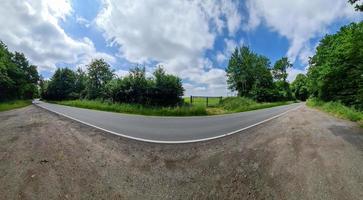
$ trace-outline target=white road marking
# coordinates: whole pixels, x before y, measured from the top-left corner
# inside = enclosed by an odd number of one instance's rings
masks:
[[[119,136],[139,141],[152,143],[167,144],[176,144],[191,143],[207,141],[224,137],[243,131],[269,121],[279,117],[291,111],[296,110],[302,106],[302,105],[299,106],[295,108],[290,109],[284,112],[267,119],[261,121],[246,127],[227,133],[217,136],[200,139],[190,140],[173,141],[153,140],[146,139],[135,137],[130,136],[112,131],[83,121],[72,117],[67,115],[39,105],[40,104],[32,103],[35,105],[49,111],[73,120],[100,130]]]

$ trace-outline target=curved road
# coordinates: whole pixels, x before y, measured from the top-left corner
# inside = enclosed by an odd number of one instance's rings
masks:
[[[142,141],[160,143],[182,143],[202,141],[221,137],[235,133],[246,129],[272,119],[281,115],[302,105],[302,103],[298,103],[253,111],[232,114],[211,116],[185,117],[160,117],[124,114],[100,111],[66,106],[47,103],[39,101],[33,101],[34,104],[48,110],[88,125],[94,127],[101,129],[110,133],[125,137]]]

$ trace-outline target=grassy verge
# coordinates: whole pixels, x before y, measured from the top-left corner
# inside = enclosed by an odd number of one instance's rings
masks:
[[[190,106],[168,107],[149,107],[135,104],[113,103],[99,101],[93,100],[71,100],[67,101],[61,101],[53,102],[58,104],[77,107],[106,111],[134,114],[148,115],[165,116],[196,116],[207,115],[206,108],[201,106]]]
[[[219,106],[219,107],[228,112],[241,112],[254,110],[272,107],[290,104],[293,101],[279,102],[267,102],[259,103],[250,99],[242,97],[229,97],[224,99],[223,99]]]
[[[9,110],[23,107],[27,106],[31,104],[31,100],[14,100],[16,101],[0,102],[0,111],[5,111]]]
[[[337,117],[350,120],[351,121],[358,122],[362,128],[363,126],[363,112],[358,111],[352,108],[345,106],[342,104],[338,102],[325,102],[314,98],[312,99],[308,99],[307,103],[306,104],[311,107],[319,109],[328,113],[330,113]]]
[[[212,115],[223,114],[253,110],[271,107],[288,104],[289,102],[260,103],[254,101],[246,98],[234,97],[225,98],[221,103],[216,106],[207,108],[205,105],[187,105],[175,107],[156,107],[144,106],[135,104],[115,103],[105,102],[93,100],[72,100],[51,102],[63,105],[98,110],[116,112],[120,113],[137,114],[145,115],[164,116],[197,116]]]

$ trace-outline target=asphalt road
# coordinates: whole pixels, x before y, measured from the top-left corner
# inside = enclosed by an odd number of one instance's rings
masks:
[[[288,111],[298,107],[303,103],[298,103],[253,111],[224,115],[189,117],[161,117],[134,115],[116,113],[92,110],[47,103],[39,101],[34,101],[34,104],[48,110],[62,115],[72,119],[117,135],[133,139],[150,142],[165,143],[181,143],[201,141],[217,138],[232,134],[243,130],[283,114]]]

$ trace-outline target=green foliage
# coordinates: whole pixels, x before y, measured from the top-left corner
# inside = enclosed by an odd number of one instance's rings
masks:
[[[270,67],[270,63],[269,59],[264,56],[257,54],[253,52],[246,46],[242,46],[240,49],[236,48],[229,61],[228,65],[226,69],[227,77],[227,82],[230,89],[238,92],[238,96],[245,97],[249,97],[255,100],[260,101],[273,101],[273,79],[269,69]]]
[[[167,116],[194,116],[207,115],[207,109],[203,106],[187,106],[165,107],[159,107],[147,106],[139,104],[115,103],[108,102],[104,101],[92,100],[73,100],[69,101],[61,101],[55,102],[62,105],[64,105],[92,109],[107,111],[123,113],[136,114],[146,115]]]
[[[102,59],[95,59],[87,66],[88,72],[87,93],[87,97],[90,99],[102,98],[105,96],[104,91],[107,83],[113,79],[114,75],[109,64],[107,63]]]
[[[283,105],[289,104],[291,102],[279,102],[263,103],[259,103],[251,99],[243,97],[228,97],[224,99],[223,99],[220,104],[220,107],[227,111],[232,112],[240,112],[253,110],[266,108]]]
[[[288,74],[287,72],[288,68],[290,68],[293,66],[292,65],[286,56],[276,61],[272,70],[273,76],[276,81],[275,84],[275,88],[276,88],[278,92],[278,96],[280,100],[290,100],[292,99],[292,95],[289,84],[287,81]]]
[[[68,68],[58,68],[47,85],[46,91],[43,95],[43,98],[51,100],[74,99],[79,97],[77,93],[76,92],[76,73],[71,70]]]
[[[339,101],[345,105],[349,106],[353,106],[359,110],[363,110],[363,33],[363,22],[358,23],[353,23],[343,27],[335,34],[325,36],[320,42],[315,55],[311,58],[308,73],[308,87],[309,91],[313,96],[325,101]]]
[[[353,5],[355,5],[355,10],[357,11],[361,11],[362,13],[363,9],[363,3],[359,4],[358,2],[360,2],[360,0],[348,0],[349,3]]]
[[[14,100],[16,101],[0,102],[0,111],[5,111],[9,110],[23,107],[27,106],[31,104],[31,101],[29,100]]]
[[[362,127],[363,125],[363,112],[361,112],[353,108],[349,107],[346,106],[338,102],[325,102],[320,100],[316,98],[311,98],[307,100],[307,105],[311,107],[317,108],[341,118],[350,120],[352,121],[359,122]]]
[[[136,68],[130,70],[130,72],[128,76],[121,78],[115,79],[108,83],[106,89],[107,97],[116,102],[133,103],[147,105],[170,106],[174,106],[182,102],[181,96],[182,96],[184,90],[182,86],[181,79],[175,76],[164,73],[166,72],[160,67],[158,67],[153,74],[155,76],[150,78],[146,78],[145,72],[145,68],[136,67]]]
[[[4,43],[0,41],[0,101],[10,100],[17,99],[30,99],[38,95],[37,84],[39,76],[35,65],[30,65],[24,54],[16,52],[14,53],[10,52],[7,47]]]
[[[305,101],[309,96],[309,94],[307,86],[307,77],[303,74],[298,74],[295,79],[292,83],[291,85],[291,89],[296,99],[298,99],[302,101]]]

